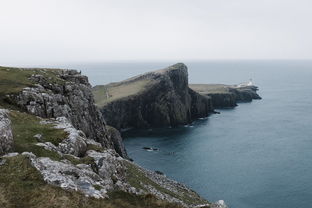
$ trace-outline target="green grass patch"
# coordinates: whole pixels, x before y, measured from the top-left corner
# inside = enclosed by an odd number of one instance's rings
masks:
[[[80,164],[91,164],[89,165],[95,164],[94,158],[90,157],[91,156],[86,156],[81,158],[77,158],[71,155],[65,154],[67,155],[63,155],[63,158],[68,160],[73,164],[75,165]]]
[[[89,150],[93,150],[99,152],[103,152],[104,150],[104,148],[102,147],[96,146],[98,145],[91,144],[87,144],[87,152]]]
[[[139,93],[145,89],[145,88],[153,83],[153,81],[148,79],[144,79],[140,80],[131,82],[126,82],[114,83],[106,85],[101,85],[95,86],[92,90],[94,97],[96,105],[100,107],[104,106],[108,103],[113,101],[116,100],[134,95]]]
[[[57,160],[61,159],[61,157],[58,153],[47,150],[42,147],[35,145],[39,142],[34,136],[37,134],[42,134],[42,139],[41,137],[42,142],[50,142],[54,144],[54,145],[58,145],[63,139],[67,138],[68,134],[64,130],[60,129],[56,129],[50,124],[40,124],[40,120],[38,117],[22,112],[15,111],[11,111],[9,115],[12,122],[13,135],[14,139],[14,149],[13,151],[22,153],[26,151],[31,152],[40,157],[48,157]]]

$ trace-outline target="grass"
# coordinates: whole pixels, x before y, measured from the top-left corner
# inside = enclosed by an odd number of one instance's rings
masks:
[[[104,150],[104,148],[102,147],[96,146],[98,145],[91,144],[87,144],[87,150],[93,150],[99,152],[103,152]]]
[[[58,145],[63,139],[67,138],[68,134],[61,129],[57,129],[53,128],[53,125],[49,124],[40,124],[40,120],[38,117],[22,112],[14,111],[10,111],[9,115],[12,122],[12,126],[14,141],[14,149],[13,151],[21,153],[26,151],[31,152],[40,157],[48,157],[55,160],[60,160],[61,156],[58,153],[47,150],[42,147],[36,145],[38,142],[34,135],[41,134],[43,142],[50,142],[54,144],[54,145]]]
[[[68,191],[55,186],[50,185],[44,182],[41,175],[30,163],[29,159],[22,155],[9,158],[5,158],[6,162],[0,166],[0,208],[40,208],[44,207],[49,208],[82,208],[80,207],[89,208],[180,208],[180,206],[178,205],[162,201],[157,199],[153,196],[149,195],[142,196],[138,196],[120,191],[109,193],[110,199],[97,199],[90,197],[86,197],[79,192],[73,191]]]
[[[229,92],[229,85],[217,84],[190,84],[189,87],[195,91],[202,94],[228,94]]]
[[[88,164],[92,165],[95,164],[94,158],[93,158],[89,156],[87,156],[80,158],[79,159],[71,155],[65,155],[62,157],[68,160],[73,164],[75,165],[80,164]]]
[[[187,204],[194,204],[203,203],[203,204],[207,203],[207,201],[199,197],[195,192],[191,194],[182,189],[180,189],[178,193],[175,193],[159,185],[146,176],[144,173],[133,164],[127,161],[126,160],[125,164],[127,168],[127,180],[133,187],[147,191],[149,191],[141,184],[149,185],[153,187],[160,192],[168,195],[181,200],[182,201]]]
[[[118,83],[114,83],[112,84],[95,86],[92,90],[95,100],[96,105],[101,107],[106,105],[106,104],[115,100],[134,95],[142,91],[143,90],[152,83],[152,81],[148,79],[141,79],[143,80],[139,80],[131,82],[127,82],[123,83],[124,82]]]
[[[23,88],[27,87],[31,87],[35,85],[37,83],[33,83],[30,79],[31,75],[36,74],[45,76],[49,81],[51,83],[56,83],[60,84],[65,82],[65,81],[58,77],[58,74],[60,74],[61,69],[24,69],[20,68],[4,67],[0,67],[0,106],[7,107],[13,107],[8,105],[5,101],[5,95],[18,93],[18,92],[22,91]]]

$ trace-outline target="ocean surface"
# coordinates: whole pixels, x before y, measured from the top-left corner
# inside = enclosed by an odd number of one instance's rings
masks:
[[[151,129],[143,131],[130,131],[123,134],[126,147],[131,158],[143,167],[161,171],[169,177],[186,184],[205,198],[211,201],[222,199],[232,208],[303,208],[312,207],[312,61],[211,61],[209,62],[185,62],[189,69],[189,77],[190,83],[212,83],[235,84],[247,81],[251,78],[260,89],[259,93],[264,99],[240,104],[237,108],[219,110],[222,114],[216,114],[196,121],[190,125],[176,128]],[[88,76],[93,85],[122,80],[141,73],[156,69],[163,68],[173,63],[128,63],[78,64],[64,65],[63,67],[79,69]],[[158,148],[159,151],[146,151],[141,148],[145,146]]]

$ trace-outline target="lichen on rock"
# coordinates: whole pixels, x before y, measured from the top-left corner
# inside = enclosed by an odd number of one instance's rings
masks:
[[[0,155],[1,155],[10,151],[11,149],[12,151],[14,141],[13,140],[13,135],[11,126],[11,122],[8,116],[8,111],[4,109],[0,109]]]

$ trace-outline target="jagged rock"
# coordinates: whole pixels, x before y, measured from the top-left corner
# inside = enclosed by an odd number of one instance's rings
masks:
[[[112,126],[118,129],[122,129],[131,127],[140,128],[171,126],[176,126],[182,124],[188,124],[195,118],[208,116],[213,110],[210,98],[206,96],[202,96],[188,88],[188,75],[187,68],[184,64],[180,63],[161,70],[156,71],[144,74],[124,81],[103,86],[94,86],[93,91],[97,104],[100,108],[102,113],[106,120],[107,124]]]
[[[122,138],[119,131],[116,129],[110,126],[106,126],[108,136],[113,143],[114,144],[114,148],[118,154],[124,158],[128,158],[128,156],[125,148],[123,142]]]
[[[211,208],[228,208],[228,207],[223,200],[220,200],[218,201],[211,206]]]
[[[4,154],[12,150],[14,141],[13,140],[13,135],[11,126],[11,122],[8,116],[8,111],[3,109],[0,109],[0,155]]]
[[[120,184],[124,184],[125,182],[125,168],[122,162],[124,159],[116,154],[116,152],[112,150],[107,150],[103,152],[98,152],[91,150],[87,152],[87,156],[94,158],[95,162],[97,166],[99,176],[105,180],[107,185],[108,184],[113,187],[116,183],[120,188]]]

